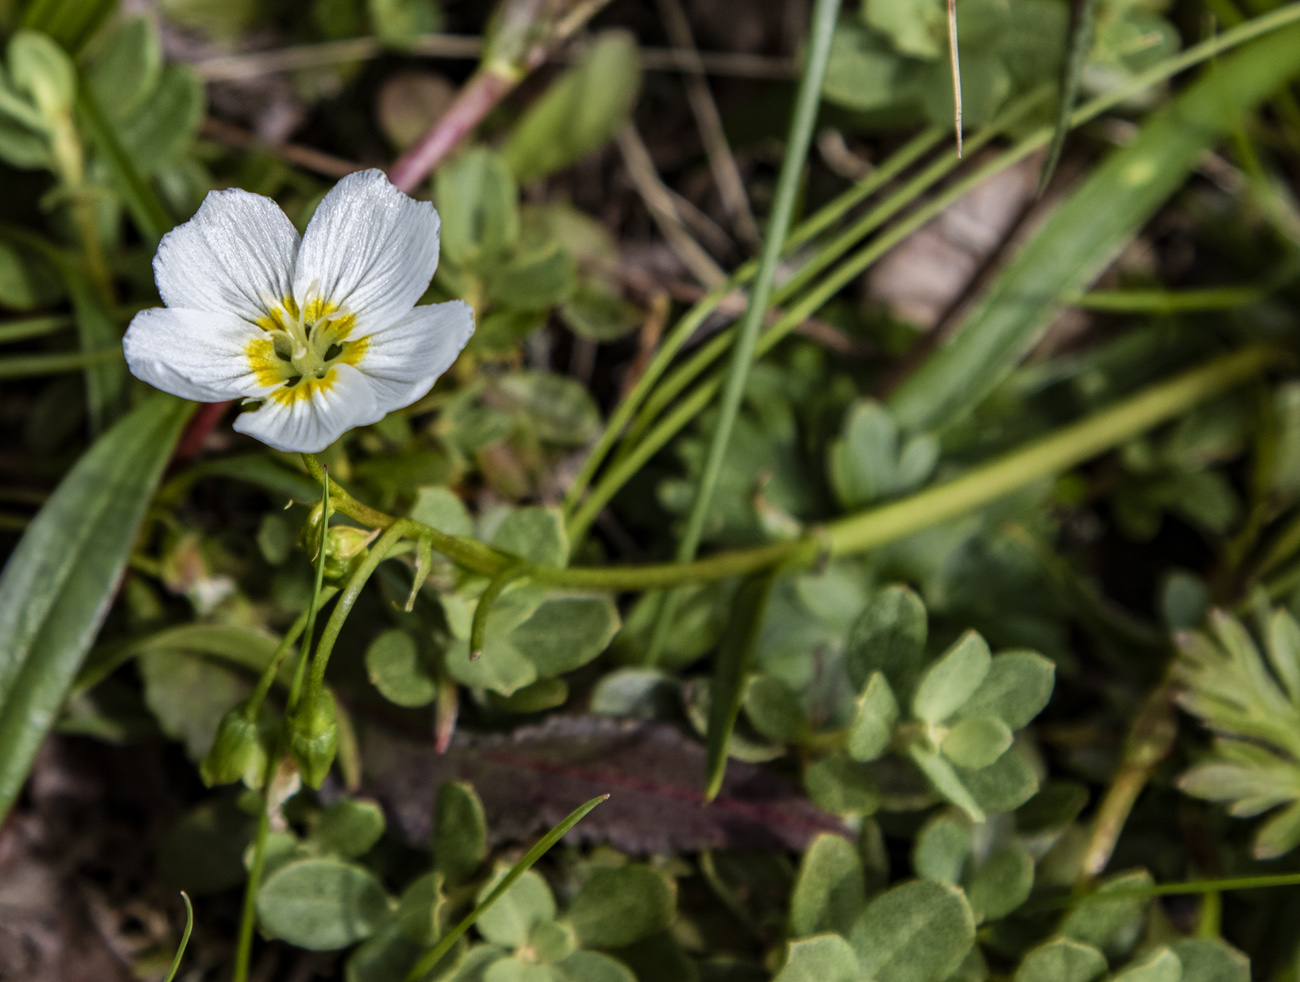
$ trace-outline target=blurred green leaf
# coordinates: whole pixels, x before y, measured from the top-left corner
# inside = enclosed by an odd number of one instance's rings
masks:
[[[856,982],[863,977],[853,950],[843,938],[834,934],[830,934],[790,943],[785,964],[773,982]]]
[[[327,951],[342,949],[371,935],[391,912],[392,902],[377,879],[366,868],[334,859],[322,858],[296,861],[280,867],[265,880],[257,894],[257,911],[261,927],[272,936],[310,950]]]
[[[1059,938],[1039,946],[1028,953],[1023,959],[1014,976],[1014,982],[1091,982],[1106,971],[1107,965],[1105,956],[1093,946],[1065,938]]]
[[[20,789],[34,755],[52,723],[110,605],[153,490],[193,405],[164,395],[154,395],[101,437],[71,470],[28,527],[0,577],[0,817],[7,813]]]
[[[145,699],[164,733],[183,742],[191,759],[197,762],[203,759],[212,745],[222,718],[230,707],[251,694],[254,685],[247,676],[184,650],[163,648],[144,652],[138,660],[144,683]]]
[[[1023,728],[1045,707],[1053,691],[1055,667],[1051,661],[1033,652],[1005,652],[994,657],[983,680],[956,712],[956,718],[995,717],[1013,731]]]
[[[967,886],[967,896],[977,923],[999,919],[1008,915],[1028,899],[1034,880],[1034,860],[1024,849],[1014,845],[1006,845],[994,851],[974,873]]]
[[[859,111],[880,109],[890,106],[898,98],[901,74],[905,60],[897,55],[884,37],[855,19],[845,18],[840,23],[834,35],[822,93],[828,101]]]
[[[1144,958],[1137,964],[1128,967],[1114,976],[1114,982],[1180,982],[1183,978],[1182,964],[1177,955],[1168,947],[1162,946]]]
[[[519,239],[519,217],[516,186],[513,176],[500,155],[486,148],[472,148],[442,165],[436,173],[436,193],[441,219],[441,245],[453,263],[484,269],[501,258]]]
[[[94,92],[97,101],[115,122],[126,118],[149,97],[160,83],[163,64],[161,42],[156,28],[148,18],[137,16],[122,21],[97,48],[86,65],[86,81]]]
[[[846,508],[857,508],[877,500],[915,489],[929,477],[938,459],[939,444],[930,436],[912,437],[900,446],[898,427],[888,410],[873,400],[860,400],[854,404],[846,415],[841,438],[831,443],[828,459],[830,480],[842,505]]]
[[[382,809],[375,802],[359,799],[342,799],[329,806],[321,813],[312,838],[323,851],[348,859],[358,858],[371,850],[383,835],[386,823]]]
[[[514,127],[501,152],[519,181],[524,182],[558,171],[606,143],[628,117],[640,88],[639,57],[635,40],[630,34],[610,31],[600,34],[578,63],[555,81]]]
[[[416,640],[402,629],[391,629],[379,635],[366,650],[365,663],[369,679],[390,702],[404,707],[417,707],[426,705],[433,701],[437,691],[437,684],[432,666],[427,663]]]
[[[490,942],[509,948],[520,948],[526,945],[534,928],[538,923],[554,919],[556,912],[555,902],[550,889],[540,875],[530,870],[523,873],[493,905],[481,914],[477,922],[478,931]],[[501,867],[479,891],[478,897],[480,904],[507,875],[509,867]]]
[[[1175,941],[1170,945],[1183,967],[1182,982],[1248,982],[1251,977],[1250,962],[1243,954],[1222,940],[1194,938]]]
[[[900,713],[898,704],[883,672],[874,671],[857,702],[855,714],[849,730],[847,748],[849,755],[858,761],[869,761],[877,759],[889,749]]]
[[[437,0],[365,0],[374,32],[383,43],[399,49],[412,47],[419,35],[436,33],[442,30],[443,22],[441,8]]]
[[[583,385],[572,378],[549,372],[519,371],[502,378],[496,385],[496,391],[506,398],[541,440],[565,446],[583,446],[595,437],[600,427],[600,412],[593,397]]]
[[[745,688],[743,703],[745,712],[751,723],[760,734],[770,739],[788,743],[797,743],[809,733],[809,727],[797,693],[781,680],[771,675],[759,674],[750,678]]]
[[[880,807],[880,794],[873,780],[861,765],[846,755],[836,754],[823,758],[805,769],[804,785],[810,799],[820,808],[830,813],[848,817],[873,814]]]
[[[916,838],[913,847],[913,865],[917,874],[922,877],[951,885],[960,885],[964,878],[964,872],[973,850],[972,834],[970,828],[948,813],[940,813],[925,824]]]
[[[905,432],[932,430],[960,416],[990,392],[1040,337],[1060,305],[1059,298],[1085,290],[1162,203],[1181,185],[1206,151],[1248,111],[1300,68],[1300,31],[1293,27],[1280,30],[1220,59],[1213,70],[1144,122],[1138,137],[1094,169],[993,282],[958,333],[895,391],[888,404]]]
[[[705,800],[712,800],[720,790],[724,778],[729,745],[744,695],[744,680],[749,671],[775,581],[775,571],[765,571],[743,580],[732,603],[730,618],[715,660],[714,671],[709,689],[710,701],[706,736],[707,750],[707,771]]]
[[[619,867],[596,869],[580,889],[566,913],[566,920],[571,923],[582,947],[618,948],[633,944],[668,928],[674,918],[676,907],[676,892],[672,883],[661,874],[645,865],[632,864]]]
[[[1011,745],[1014,739],[1011,730],[1000,718],[986,716],[970,716],[956,722],[949,730],[941,742],[941,748],[944,755],[955,764],[962,767],[977,769],[993,764]]]
[[[487,296],[492,302],[513,310],[527,311],[544,310],[566,299],[574,289],[576,272],[572,257],[553,242],[546,242],[521,251],[491,272],[487,282]]]
[[[790,935],[795,938],[804,938],[826,930],[846,935],[866,905],[864,872],[861,859],[853,845],[841,836],[822,833],[815,838],[803,856],[790,901]]]
[[[932,724],[943,722],[966,702],[988,674],[992,660],[987,643],[975,631],[966,631],[921,677],[912,704],[913,713],[919,719]]]
[[[1065,937],[1101,949],[1112,957],[1126,953],[1137,940],[1142,928],[1144,910],[1149,902],[1146,898],[1129,896],[1108,900],[1092,900],[1069,911],[1059,927],[1059,933]],[[1096,890],[1100,895],[1113,890],[1120,893],[1151,887],[1153,879],[1145,870],[1109,876]]]
[[[564,322],[577,336],[596,342],[608,342],[618,340],[635,330],[638,325],[638,311],[630,304],[605,288],[588,283],[582,283],[561,306],[560,313]]]
[[[896,886],[873,900],[854,924],[849,940],[858,958],[864,977],[881,982],[939,982],[955,970],[974,943],[974,923],[970,909],[960,889],[928,880],[920,880]]]
[[[875,595],[850,631],[845,650],[845,661],[850,681],[859,692],[867,685],[873,672],[879,671],[884,675],[896,696],[906,701],[910,699],[921,669],[928,629],[925,606],[917,594],[903,586],[889,586]]]
[[[482,805],[471,785],[455,782],[445,782],[439,786],[435,802],[433,840],[434,859],[438,869],[453,885],[471,878],[487,856],[487,827]]]

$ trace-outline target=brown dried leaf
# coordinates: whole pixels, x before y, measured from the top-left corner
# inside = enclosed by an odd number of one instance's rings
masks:
[[[665,853],[727,848],[803,849],[820,832],[849,835],[840,820],[816,808],[789,782],[772,768],[731,760],[719,797],[704,806],[705,746],[668,724],[605,717],[559,716],[512,733],[467,737],[459,732],[446,756],[436,755],[431,744],[404,740],[376,726],[368,726],[361,737],[369,792],[383,801],[393,826],[414,843],[429,842],[433,794],[442,781],[457,780],[472,783],[483,802],[493,843],[525,840],[563,820],[576,804],[607,792],[612,797],[570,833],[579,841],[609,843],[629,853]]]

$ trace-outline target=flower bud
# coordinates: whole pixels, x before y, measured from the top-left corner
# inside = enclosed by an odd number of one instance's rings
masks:
[[[223,716],[213,744],[200,766],[201,777],[209,787],[242,781],[251,788],[260,788],[269,750],[275,739],[278,721],[270,708],[263,703],[260,707],[255,720],[247,718],[247,699],[236,705]]]
[[[379,529],[368,531],[349,526],[331,526],[326,535],[324,576],[328,579],[337,581],[345,579],[350,573],[354,560],[363,553],[379,534]]]
[[[321,689],[313,700],[305,701],[291,720],[289,745],[290,753],[298,767],[304,784],[314,789],[320,787],[335,758],[338,740],[335,702],[331,692]]]

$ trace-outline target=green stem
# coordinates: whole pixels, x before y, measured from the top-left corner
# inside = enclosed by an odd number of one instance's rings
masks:
[[[978,467],[959,478],[888,504],[839,519],[804,537],[742,550],[724,551],[691,562],[605,567],[530,566],[528,574],[534,584],[547,587],[616,592],[650,590],[745,575],[776,564],[806,565],[829,553],[834,556],[864,552],[982,507],[1021,488],[1065,471],[1154,427],[1182,415],[1196,405],[1283,360],[1278,349],[1255,345],[1216,359],[1149,388],[1091,416]],[[395,518],[361,504],[331,483],[336,510],[368,525],[394,529],[412,537],[435,531],[413,520]],[[518,560],[473,542],[437,533],[454,544],[456,555],[444,553],[468,570],[491,576]]]
[[[832,523],[826,530],[833,555],[862,552],[965,513],[1044,478],[1051,477],[1180,414],[1217,393],[1251,377],[1282,358],[1276,348],[1253,345],[1157,385],[1087,419],[1027,445],[961,477],[899,501]]]
[[[681,318],[656,351],[648,366],[619,404],[567,490],[565,498],[566,513],[571,513],[615,442],[676,355],[721,303],[738,287],[748,282],[756,273],[759,263],[750,259],[737,269],[725,283],[702,298]],[[862,180],[829,203],[791,232],[786,243],[785,254],[789,255],[800,245],[824,230],[863,200],[885,185],[931,149],[943,136],[942,129],[931,127],[916,136]]]
[[[369,551],[362,563],[353,573],[333,609],[319,640],[312,660],[309,686],[306,705],[314,707],[323,687],[325,674],[332,649],[351,610],[370,576],[403,536],[410,532],[412,523],[400,521],[394,523],[387,528]]]
[[[689,562],[697,553],[755,355],[758,336],[770,303],[774,277],[789,228],[815,122],[834,29],[841,0],[816,0],[812,15],[809,46],[762,252],[750,301],[736,335],[718,413],[697,488],[676,552],[677,562]],[[670,593],[664,598],[652,636],[646,662],[654,664],[665,640],[677,606],[677,593]]]
[[[495,576],[481,595],[475,608],[472,620],[470,639],[470,660],[477,660],[482,653],[486,636],[487,620],[495,601],[510,584],[528,576],[529,572],[529,563],[520,562],[507,568]]]
[[[1266,296],[1268,291],[1260,287],[1244,286],[1181,290],[1094,290],[1077,296],[1062,298],[1065,304],[1089,310],[1120,313],[1143,313],[1166,314],[1233,309],[1258,302]]]

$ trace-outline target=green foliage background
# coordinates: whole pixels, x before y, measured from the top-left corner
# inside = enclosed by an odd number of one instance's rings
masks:
[[[636,146],[664,112],[694,126],[680,91],[651,69],[656,7],[506,1],[490,17],[425,0],[316,0],[311,4],[165,0],[134,16],[110,0],[33,0],[0,4],[0,365],[5,569],[0,578],[0,815],[40,811],[27,783],[44,740],[164,755],[175,782],[145,895],[181,886],[196,898],[198,977],[248,978],[250,949],[317,953],[319,970],[347,980],[925,982],[952,980],[1203,982],[1292,978],[1300,968],[1291,891],[1300,826],[1300,389],[1296,380],[1300,5],[1180,2],[957,0],[966,160],[943,141],[954,113],[946,7],[938,0],[815,5],[834,32],[824,61],[805,37],[796,71],[821,94],[818,124],[872,159],[850,176],[826,148],[791,163],[793,225],[735,420],[719,401],[737,313],[762,273],[735,215],[681,173],[714,174],[693,146],[668,175],[638,173]],[[478,329],[456,367],[423,399],[304,461],[237,438],[209,411],[151,391],[127,374],[119,339],[134,312],[158,303],[149,264],[159,239],[219,186],[273,195],[301,229],[331,182],[320,170],[391,161],[436,122],[453,88],[423,61],[452,31],[481,37],[482,60],[461,91],[487,78],[496,95],[412,193],[435,201],[442,218],[441,263],[424,300],[467,299]],[[958,200],[1070,131],[1062,172],[938,327],[911,323],[862,295],[861,274]],[[230,132],[219,73],[255,63],[261,36],[293,55],[277,76],[313,114],[305,131],[328,155]],[[788,76],[719,101],[753,210],[781,207],[770,146],[786,137],[793,91]],[[719,424],[734,425],[702,523],[702,559],[672,563]],[[637,262],[661,233],[682,259],[672,274]],[[601,212],[585,206],[594,182],[612,199]],[[706,240],[705,264],[674,235]]]

